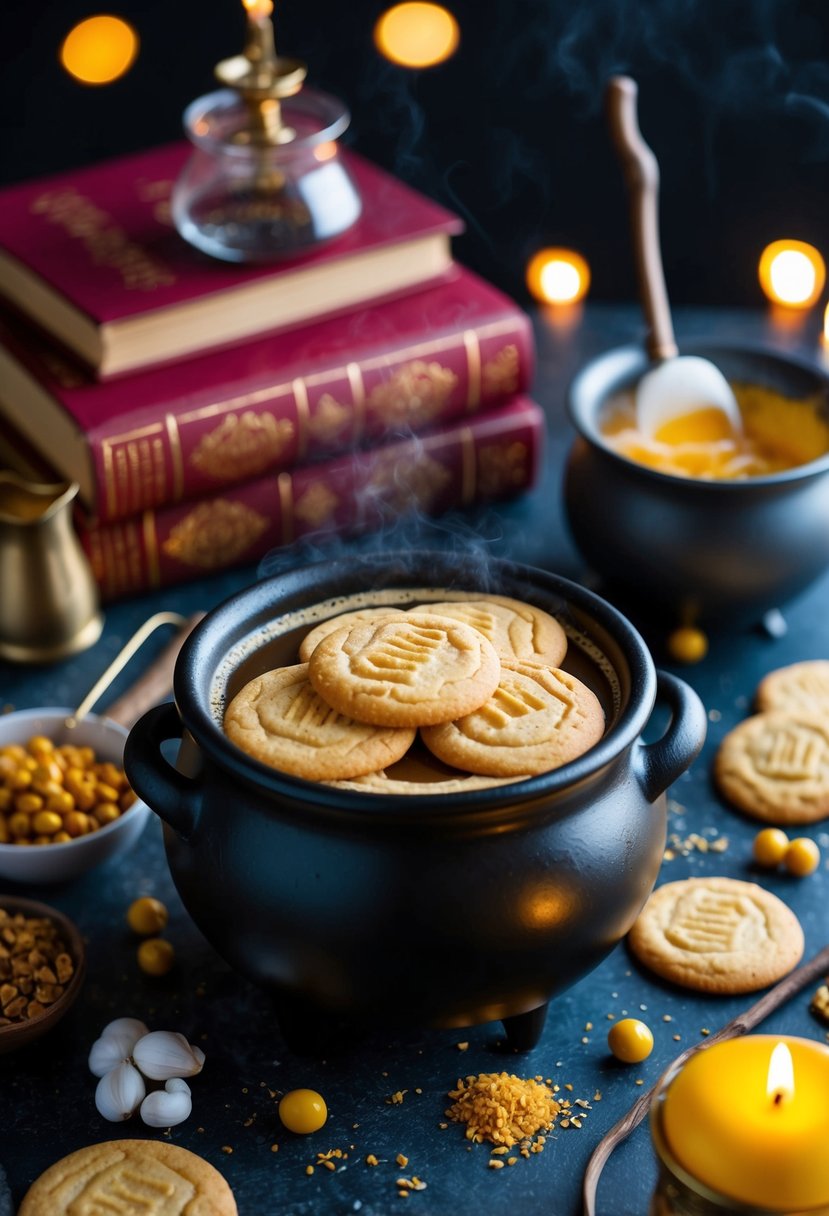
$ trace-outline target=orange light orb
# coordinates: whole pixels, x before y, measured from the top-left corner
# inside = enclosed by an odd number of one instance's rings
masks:
[[[138,53],[139,41],[136,31],[125,21],[112,15],[96,15],[81,21],[69,31],[60,49],[59,58],[66,71],[77,80],[85,84],[98,85],[111,83],[126,73],[132,65]]]
[[[760,284],[766,296],[774,303],[797,309],[806,309],[812,307],[821,295],[826,279],[826,269],[824,260],[819,251],[807,243],[795,240],[779,240],[770,244],[764,249],[759,262],[758,273]]]
[[[531,258],[526,271],[526,281],[531,294],[539,301],[550,304],[571,305],[585,298],[590,286],[590,269],[585,259],[577,252],[562,248],[547,248],[539,251]]]
[[[456,51],[460,40],[459,26],[453,14],[440,5],[419,0],[408,0],[387,10],[379,18],[374,29],[374,39],[377,50],[392,62],[409,68],[423,68],[433,66],[446,60]]]

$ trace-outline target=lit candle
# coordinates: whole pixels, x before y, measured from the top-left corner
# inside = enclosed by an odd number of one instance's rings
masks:
[[[826,269],[823,257],[814,246],[798,240],[780,240],[771,243],[763,250],[758,267],[758,275],[761,286],[768,299],[773,303],[793,309],[810,309],[820,297],[826,278]]]
[[[668,1150],[682,1170],[715,1193],[766,1211],[802,1213],[829,1205],[829,1048],[810,1040],[759,1035],[727,1040],[697,1052],[669,1083],[660,1109],[661,1129]]]
[[[587,294],[590,284],[590,269],[585,259],[576,251],[563,248],[547,248],[539,251],[531,258],[526,271],[526,279],[529,290],[538,301],[552,305],[567,306],[580,302]]]

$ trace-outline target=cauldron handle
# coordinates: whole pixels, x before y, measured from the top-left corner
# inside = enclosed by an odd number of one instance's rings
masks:
[[[193,834],[199,816],[202,792],[196,782],[176,769],[163,758],[160,747],[165,741],[182,738],[182,725],[175,703],[169,702],[149,710],[137,721],[129,733],[124,750],[124,768],[131,785],[142,800],[186,840]]]
[[[666,701],[671,713],[671,721],[664,735],[653,743],[640,745],[638,751],[639,779],[648,801],[653,802],[685,771],[699,753],[705,740],[707,729],[707,715],[698,694],[685,682],[666,672],[657,670],[657,700]]]

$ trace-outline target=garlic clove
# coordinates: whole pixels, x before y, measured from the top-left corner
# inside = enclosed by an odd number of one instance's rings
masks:
[[[122,1062],[103,1076],[96,1087],[95,1104],[100,1114],[109,1121],[115,1122],[128,1120],[142,1102],[146,1093],[144,1081],[137,1069],[130,1062]]]
[[[192,1108],[192,1100],[190,1088],[182,1078],[171,1078],[166,1081],[165,1089],[152,1092],[146,1096],[140,1107],[140,1115],[145,1124],[151,1127],[160,1128],[172,1127],[186,1120],[190,1115]]]
[[[101,1077],[131,1056],[135,1043],[149,1032],[147,1027],[142,1021],[132,1018],[119,1018],[108,1024],[91,1048],[88,1061],[90,1069],[95,1076]]]
[[[146,1077],[156,1080],[165,1080],[193,1076],[201,1072],[205,1058],[204,1053],[197,1047],[190,1045],[181,1033],[167,1031],[155,1031],[147,1034],[136,1043],[133,1050],[133,1059],[135,1064]]]

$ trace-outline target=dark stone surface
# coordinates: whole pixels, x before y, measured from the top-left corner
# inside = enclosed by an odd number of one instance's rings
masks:
[[[88,941],[89,972],[81,998],[54,1032],[16,1054],[0,1057],[3,1160],[17,1204],[31,1181],[57,1158],[86,1144],[122,1136],[161,1137],[138,1123],[107,1125],[93,1107],[95,1082],[85,1066],[89,1047],[107,1021],[120,1015],[139,1016],[153,1028],[180,1030],[206,1051],[205,1071],[192,1081],[193,1115],[171,1133],[172,1141],[203,1155],[224,1173],[235,1191],[241,1216],[339,1216],[346,1213],[379,1216],[404,1203],[431,1216],[511,1216],[516,1209],[558,1216],[577,1216],[583,1168],[596,1142],[642,1092],[637,1080],[649,1087],[679,1051],[753,1003],[753,998],[707,998],[670,986],[643,972],[620,945],[596,970],[552,1003],[540,1044],[525,1056],[508,1053],[499,1023],[456,1031],[375,1034],[318,1060],[289,1053],[279,1034],[267,999],[216,956],[185,913],[169,879],[158,822],[153,819],[133,851],[68,885],[26,888],[25,893],[52,903],[74,918]],[[818,872],[803,880],[757,871],[749,860],[756,824],[725,807],[713,790],[709,767],[721,738],[748,713],[758,678],[773,667],[829,654],[829,579],[825,578],[784,609],[789,631],[776,641],[757,628],[717,634],[703,663],[683,670],[666,663],[663,642],[672,622],[636,618],[659,664],[684,676],[700,694],[710,716],[704,753],[670,791],[669,832],[729,837],[725,853],[696,853],[664,863],[660,880],[719,874],[758,881],[788,902],[803,923],[808,957],[829,941],[829,832],[825,823],[803,831],[820,843],[824,857]],[[545,476],[537,489],[513,504],[426,526],[426,540],[501,553],[576,577],[585,575],[564,529],[558,496],[562,464],[571,435],[563,410],[564,385],[577,366],[595,352],[638,335],[636,310],[592,308],[568,330],[538,319],[539,363],[536,393],[549,414],[550,432]],[[487,1146],[468,1146],[455,1124],[441,1131],[446,1094],[461,1074],[502,1070],[552,1078],[592,1105],[581,1129],[556,1130],[542,1153],[500,1172],[487,1169]],[[104,637],[91,652],[51,668],[0,668],[2,701],[16,707],[76,703],[133,629],[155,610],[208,608],[257,576],[249,569],[109,607]],[[610,1159],[598,1193],[601,1216],[644,1216],[656,1175],[648,1133],[644,1126]],[[154,894],[170,906],[169,939],[176,947],[177,965],[169,976],[156,981],[141,974],[124,914],[132,898]],[[799,335],[774,334],[765,315],[693,313],[677,317],[680,336],[715,331],[721,340],[763,339],[817,353],[813,324]],[[318,1089],[329,1103],[329,1123],[313,1137],[297,1138],[280,1127],[276,1109],[278,1093],[301,1085]],[[646,1019],[655,1034],[654,1052],[641,1066],[618,1065],[606,1051],[608,1014]],[[825,1039],[825,1029],[809,1015],[807,991],[767,1020],[762,1030]],[[333,1173],[319,1168],[309,1177],[304,1168],[330,1147],[349,1152]],[[428,1190],[399,1201],[394,1179],[414,1173],[427,1182]],[[382,1160],[376,1169],[364,1165],[368,1152]],[[399,1152],[410,1158],[403,1170],[393,1162]],[[402,1104],[389,1102],[396,1091],[405,1091]],[[658,712],[648,736],[662,729]]]

